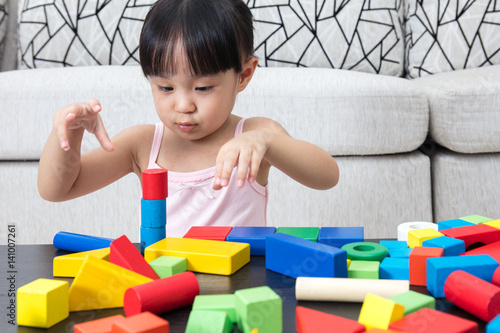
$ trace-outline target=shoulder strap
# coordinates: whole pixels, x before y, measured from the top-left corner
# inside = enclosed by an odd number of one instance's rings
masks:
[[[163,134],[164,128],[164,124],[160,122],[155,125],[155,132],[152,144],[149,161],[148,168],[148,169],[152,169],[157,168],[156,161],[158,157],[159,151],[161,145]]]

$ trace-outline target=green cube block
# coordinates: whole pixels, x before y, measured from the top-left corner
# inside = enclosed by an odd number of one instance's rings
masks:
[[[435,298],[431,296],[413,291],[411,290],[404,293],[394,296],[389,299],[393,301],[404,306],[405,310],[404,314],[405,316],[421,309],[426,308],[435,309]]]
[[[492,218],[486,217],[479,215],[468,215],[470,216],[461,217],[460,220],[465,220],[463,221],[469,222],[475,224],[479,224],[490,221],[495,220]]]
[[[260,333],[269,333],[282,332],[282,301],[279,295],[275,293],[272,289],[267,286],[249,288],[235,291],[235,302],[238,328],[244,333],[248,333],[257,328]]]
[[[208,333],[229,333],[233,332],[234,324],[230,321],[228,316],[226,312],[221,311],[199,310],[192,310],[188,319],[187,325],[185,333],[197,333],[201,332]]]
[[[235,304],[235,294],[223,294],[221,295],[199,295],[195,297],[192,307],[193,310],[207,310],[222,311],[226,312],[231,322],[236,323],[237,321],[236,311]]]
[[[161,278],[167,277],[176,274],[184,272],[187,270],[187,259],[182,257],[161,256],[153,260],[149,264],[157,274]]]
[[[301,238],[312,241],[317,242],[318,236],[319,236],[320,228],[318,227],[279,227],[276,229],[276,233],[282,233]]]
[[[352,260],[348,268],[348,278],[372,279],[379,279],[379,270],[380,262],[376,261],[372,261]]]

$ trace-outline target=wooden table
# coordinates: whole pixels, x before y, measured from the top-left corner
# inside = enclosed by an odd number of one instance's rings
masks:
[[[9,290],[14,286],[18,288],[39,278],[53,278],[52,271],[52,257],[68,253],[56,249],[51,245],[17,245],[14,252],[13,267],[8,267],[8,249],[7,245],[1,245],[0,250],[4,257],[0,285],[1,305],[0,332],[37,333],[41,332],[60,333],[73,332],[72,328],[75,324],[109,316],[124,313],[122,308],[76,312],[71,312],[69,317],[65,320],[47,330],[25,327],[12,326],[8,323],[9,315],[8,303],[16,297],[9,297]],[[283,333],[296,332],[295,325],[295,306],[300,305],[355,320],[357,320],[362,303],[321,302],[297,301],[295,297],[295,279],[270,271],[265,269],[265,257],[259,256],[252,256],[250,262],[234,274],[230,276],[224,276],[196,273],[200,286],[200,294],[228,294],[240,289],[268,285],[282,298],[283,308]],[[184,332],[191,308],[186,307],[161,315],[170,322],[171,332]],[[436,299],[436,309],[469,319],[478,321],[480,332],[485,332],[485,323],[456,307],[444,299]],[[426,289],[422,287],[412,287],[412,290],[426,293]],[[71,283],[73,279],[57,278]]]

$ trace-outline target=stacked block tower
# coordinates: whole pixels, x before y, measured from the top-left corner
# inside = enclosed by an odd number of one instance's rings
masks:
[[[141,253],[144,253],[144,249],[148,246],[166,238],[166,200],[168,196],[168,172],[164,169],[147,169],[142,172],[142,188],[141,211],[141,229],[140,233],[141,243]]]

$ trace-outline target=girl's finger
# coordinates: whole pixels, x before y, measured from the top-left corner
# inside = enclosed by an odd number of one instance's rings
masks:
[[[109,152],[111,152],[115,149],[111,141],[102,121],[101,117],[97,116],[97,123],[96,128],[95,135],[98,141],[103,149]]]

